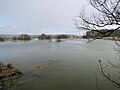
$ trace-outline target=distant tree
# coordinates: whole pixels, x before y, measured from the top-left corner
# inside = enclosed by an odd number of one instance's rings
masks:
[[[86,34],[86,38],[97,38],[95,37],[99,38],[102,37],[103,34],[100,34],[102,33],[104,33],[110,30],[107,29],[105,30],[100,30],[100,32],[102,32],[100,33],[99,32],[93,31],[87,31]],[[120,38],[120,30],[118,30],[114,32],[110,35],[108,36],[111,37],[116,37]]]
[[[68,35],[63,34],[61,35],[57,35],[56,37],[60,39],[65,39],[69,38]]]
[[[45,40],[43,39],[47,39],[47,35],[45,35],[44,33],[42,34],[39,36],[38,35],[38,39]]]
[[[30,36],[26,34],[23,34],[19,36],[18,39],[19,40],[31,40],[31,36]]]
[[[39,34],[38,39],[41,39],[41,36]]]
[[[60,37],[58,35],[56,38],[56,42],[61,42]]]
[[[1,37],[0,38],[0,42],[4,42],[5,40],[5,38]]]
[[[12,37],[12,40],[18,40],[18,37]]]
[[[50,42],[52,37],[50,35],[49,34],[47,37]]]
[[[62,35],[57,35],[56,38],[56,42],[61,42],[60,38],[61,39],[65,39],[69,38],[69,36],[64,34],[60,34]]]
[[[38,35],[38,39],[42,40],[47,39],[48,39],[50,42],[52,37],[49,35],[45,35],[44,33],[42,34],[39,36]]]

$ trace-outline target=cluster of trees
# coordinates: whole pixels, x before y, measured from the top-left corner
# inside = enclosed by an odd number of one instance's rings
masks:
[[[46,39],[50,39],[53,38],[49,35],[41,34],[42,35],[38,36],[38,39],[42,40]]]
[[[13,37],[12,40],[31,40],[31,36],[30,36],[26,34],[23,34],[17,37]]]
[[[85,38],[89,38],[102,37],[102,34],[98,32],[94,31],[88,31],[85,33],[87,34],[81,37]],[[120,38],[120,30],[118,30],[114,32],[110,35],[109,36],[110,37],[116,37]],[[104,30],[100,30],[100,32],[105,33],[109,31],[108,29]],[[107,37],[108,37],[108,36],[107,36]]]
[[[67,35],[61,34],[63,35],[58,35],[54,38],[56,38],[56,42],[61,42],[60,38],[61,39],[65,39],[69,38],[68,35]]]
[[[45,34],[44,33],[38,36],[38,37],[35,37],[35,38],[38,38],[39,40],[45,40],[46,38],[48,40],[51,41],[52,38],[55,38],[57,42],[57,40],[60,41],[60,39],[66,39],[70,37],[68,35],[62,34],[61,35],[47,35]],[[32,36],[28,35],[28,34],[22,34],[18,36],[15,36],[11,38],[4,38],[4,37],[0,37],[0,42],[2,42],[5,41],[7,39],[16,41],[15,40],[31,40],[32,39]],[[34,37],[33,38],[34,38]]]
[[[30,36],[26,34],[21,34],[20,36],[16,37],[17,36],[10,38],[8,38],[0,37],[0,42],[3,42],[8,39],[12,40],[10,39],[15,40],[31,40],[31,36]]]
[[[64,34],[59,35],[55,36],[48,35],[42,34],[39,36],[38,35],[38,39],[42,40],[49,39],[47,40],[51,41],[51,38],[56,38],[59,42],[60,40],[61,39],[65,39],[69,38],[69,36]]]
[[[5,40],[5,38],[1,37],[0,38],[0,42],[4,42]]]
[[[58,35],[55,37],[61,39],[65,39],[69,38],[68,35],[63,34],[62,35]]]

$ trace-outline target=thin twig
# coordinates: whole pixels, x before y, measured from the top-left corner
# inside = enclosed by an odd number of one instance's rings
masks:
[[[97,90],[100,90],[98,83],[98,80],[96,72],[95,73],[96,84]]]

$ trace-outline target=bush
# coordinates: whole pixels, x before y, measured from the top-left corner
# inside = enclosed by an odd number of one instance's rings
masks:
[[[0,38],[0,42],[4,42],[5,40],[5,38],[1,37]]]
[[[13,37],[12,40],[18,40],[18,38],[17,37]]]
[[[68,35],[67,35],[61,34],[63,35],[59,35],[55,38],[63,39],[65,39],[69,38]]]
[[[31,40],[31,36],[30,36],[26,34],[23,34],[19,36],[18,39],[19,40]]]
[[[48,36],[44,34],[40,34],[42,35],[38,36],[38,39],[45,40],[43,39],[48,39]]]

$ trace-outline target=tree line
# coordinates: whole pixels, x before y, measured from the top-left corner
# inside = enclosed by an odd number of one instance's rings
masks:
[[[100,33],[95,31],[88,31],[87,30],[86,35],[81,36],[84,38],[94,38],[98,37],[98,38],[103,36],[103,34],[101,33],[105,33],[109,31],[109,29],[104,30],[106,29],[102,30],[104,29],[98,31],[102,32]],[[118,31],[115,31],[108,36],[106,37],[115,37],[120,38],[120,30],[116,30]]]
[[[40,40],[47,40],[51,41],[52,38],[59,39],[65,39],[69,38],[69,36],[64,34],[52,36],[53,35],[47,35],[43,33],[43,34],[40,35],[36,37],[32,37],[31,35],[26,34],[22,34],[18,36],[13,36],[15,37],[10,38],[10,40],[14,40],[14,41],[18,40],[22,40],[26,41],[27,40],[31,40],[33,38],[38,38]],[[0,42],[4,42],[7,38],[3,37],[0,37]]]

